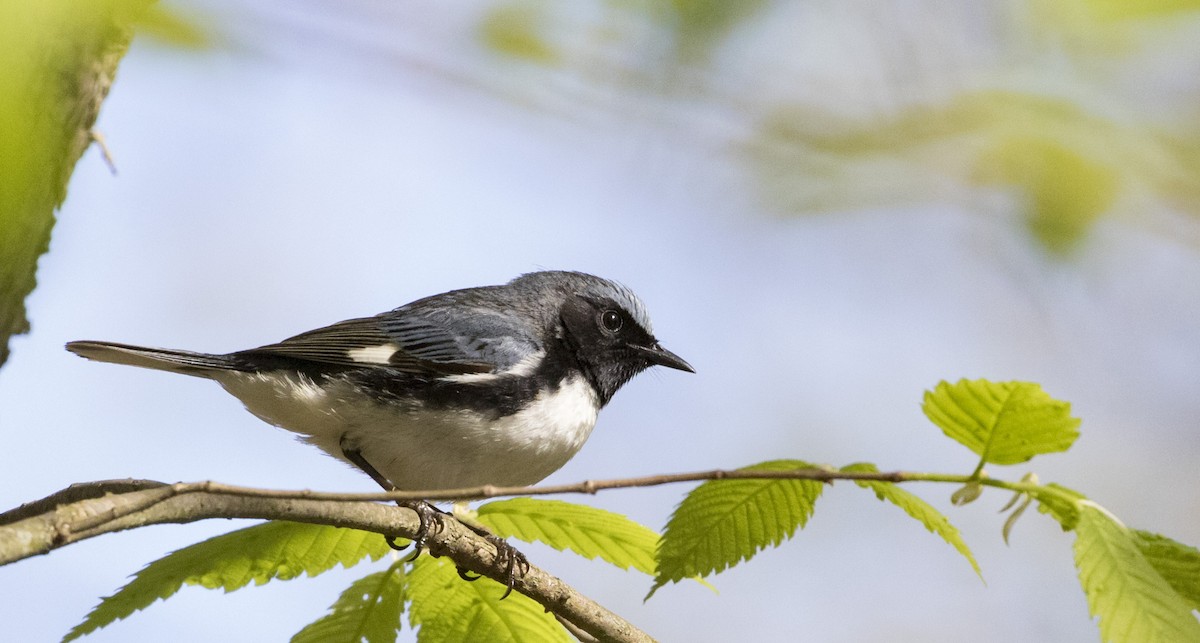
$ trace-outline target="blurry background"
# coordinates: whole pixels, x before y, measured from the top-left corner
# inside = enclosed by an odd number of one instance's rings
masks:
[[[979,3],[647,0],[440,2],[357,0],[348,2],[167,2],[206,32],[208,44],[192,50],[139,37],[125,59],[99,122],[120,170],[114,178],[94,148],[79,163],[29,306],[33,332],[17,339],[0,379],[1,507],[16,506],[78,481],[126,477],[373,492],[371,481],[255,419],[212,383],[81,361],[61,349],[68,339],[100,339],[219,352],[259,345],[344,318],[372,314],[445,289],[497,283],[542,268],[579,269],[625,282],[647,301],[664,344],[692,362],[698,373],[655,372],[638,378],[607,407],[588,446],[549,482],[740,466],[777,457],[966,473],[976,460],[922,418],[920,394],[944,377],[1036,380],[1085,420],[1073,451],[990,473],[1015,478],[1029,470],[1087,493],[1129,524],[1200,545],[1200,324],[1200,13],[1200,3],[1000,0]],[[908,487],[948,513],[979,557],[986,587],[952,549],[895,509],[844,483],[826,492],[809,527],[789,543],[713,579],[720,595],[692,583],[667,587],[643,604],[650,579],[533,546],[522,547],[534,561],[665,641],[862,641],[1092,641],[1098,638],[1072,565],[1071,536],[1037,513],[1025,516],[1005,547],[996,510],[1009,498],[990,492],[968,508],[949,507],[949,486]],[[0,569],[0,621],[13,641],[55,641],[132,572],[169,551],[241,525],[211,521],[107,536]],[[88,640],[283,640],[322,613],[348,583],[372,570],[364,566],[223,595],[193,587]],[[582,499],[661,528],[686,488],[669,486]]]

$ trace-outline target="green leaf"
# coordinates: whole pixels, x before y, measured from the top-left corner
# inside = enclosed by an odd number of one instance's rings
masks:
[[[330,608],[330,613],[306,626],[291,639],[291,643],[360,643],[364,638],[369,643],[394,643],[401,624],[400,617],[404,607],[405,562],[398,560],[385,571],[373,573],[354,582],[345,590]]]
[[[977,575],[983,580],[981,570],[975,558],[963,539],[958,529],[951,524],[946,516],[917,496],[903,489],[898,485],[888,482],[865,480],[855,480],[855,485],[872,490],[879,500],[889,502],[900,508],[907,514],[924,525],[927,530],[939,536],[966,558]],[[869,463],[856,463],[843,467],[841,471],[854,472],[878,472],[878,467]]]
[[[1195,610],[1200,610],[1200,550],[1183,544],[1164,536],[1140,530],[1132,530],[1139,550],[1149,563],[1168,584]]]
[[[560,551],[570,550],[588,559],[599,558],[622,569],[632,568],[653,576],[655,568],[654,555],[659,538],[656,532],[620,514],[584,505],[554,500],[537,500],[530,498],[515,498],[486,504],[478,508],[477,519],[497,535],[516,538],[526,542],[540,541]]]
[[[38,258],[47,250],[55,220],[54,211],[62,203],[76,163],[92,141],[91,130],[133,34],[127,15],[151,3],[145,0],[116,0],[80,3],[68,0],[41,0],[37,2],[5,2],[0,5],[0,93],[0,357],[0,366],[7,360],[10,336],[30,330],[24,301],[35,287]]]
[[[1065,531],[1073,530],[1078,520],[1078,508],[1081,501],[1087,499],[1082,493],[1055,483],[1050,483],[1042,486],[1045,491],[1034,491],[1030,493],[1038,500],[1038,511],[1051,516],[1057,520]]]
[[[923,408],[926,415],[949,437],[963,444],[980,456],[983,462],[1006,465],[1024,462],[1036,455],[1067,450],[1079,436],[1078,427],[1081,420],[1070,416],[1070,403],[1053,399],[1036,383],[1014,381],[997,383],[986,380],[963,380],[953,384],[941,381],[934,390],[925,392]]]
[[[315,576],[339,564],[349,568],[365,557],[377,560],[390,550],[379,534],[356,530],[280,521],[257,525],[212,538],[176,551],[148,565],[135,575],[134,579],[111,596],[104,598],[83,621],[68,633],[63,641],[70,641],[147,607],[155,601],[173,596],[184,584],[234,591],[253,582],[260,585],[276,578],[286,580],[305,574]]]
[[[538,641],[571,641],[566,632],[542,606],[516,591],[501,601],[506,588],[488,578],[466,583],[458,577],[453,562],[421,555],[414,563],[408,578],[408,595],[411,600],[410,623],[419,628],[417,642],[462,643],[481,641],[496,643]]]
[[[763,479],[711,480],[698,486],[685,497],[668,522],[657,552],[658,574],[647,598],[668,582],[715,573],[749,559],[767,546],[777,546],[807,522],[823,489],[823,483],[807,480]],[[796,460],[776,460],[741,469],[755,471],[776,471],[812,468],[809,463]]]
[[[1098,617],[1102,640],[1115,643],[1139,643],[1200,641],[1200,624],[1191,612],[1191,608],[1156,570],[1142,553],[1136,535],[1096,505],[1086,502],[1080,504],[1074,549],[1076,563],[1092,616]]]

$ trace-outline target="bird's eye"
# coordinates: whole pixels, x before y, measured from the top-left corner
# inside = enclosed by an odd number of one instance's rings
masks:
[[[610,332],[618,332],[622,326],[623,322],[621,315],[617,311],[611,310],[605,310],[601,316],[601,323],[604,328]]]

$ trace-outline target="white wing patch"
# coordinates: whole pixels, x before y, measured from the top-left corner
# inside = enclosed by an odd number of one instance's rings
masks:
[[[388,364],[390,359],[400,348],[394,343],[386,343],[381,345],[351,349],[347,351],[347,355],[355,362],[371,364]]]
[[[441,378],[442,380],[463,383],[480,383],[495,380],[502,376],[526,377],[532,375],[540,364],[545,355],[544,351],[538,351],[522,359],[507,370],[491,373],[473,373],[452,375]]]

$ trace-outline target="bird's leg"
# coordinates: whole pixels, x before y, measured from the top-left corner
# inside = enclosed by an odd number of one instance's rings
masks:
[[[424,500],[396,501],[399,506],[413,510],[417,514],[419,521],[419,527],[411,542],[416,546],[408,560],[415,560],[424,549],[425,540],[428,536],[431,523],[438,532],[443,528],[443,512]],[[362,455],[360,450],[348,447],[344,438],[340,445],[344,457],[370,477],[386,491],[397,491],[396,487],[376,470]],[[393,550],[403,550],[409,545],[397,545],[395,537],[390,536],[384,536],[386,542]]]
[[[456,503],[452,514],[458,521],[476,534],[488,541],[496,550],[495,565],[504,568],[506,590],[501,599],[506,598],[512,592],[515,581],[516,572],[523,576],[528,573],[530,565],[527,559],[523,554],[504,539],[494,534],[471,518],[467,513],[465,506]],[[470,576],[468,570],[458,566],[457,571],[460,578],[469,581],[479,580],[480,576]]]
[[[467,517],[464,512],[453,514],[461,524],[489,542],[496,550],[495,565],[504,568],[506,590],[501,599],[506,598],[513,591],[517,571],[523,576],[529,571],[530,566],[526,557],[504,539],[496,535]],[[407,560],[413,560],[424,550],[424,542],[429,533],[430,524],[439,532],[444,526],[443,519],[446,514],[429,503],[421,500],[413,501],[397,501],[397,505],[413,510],[419,518],[419,528],[412,541],[415,545],[414,553]],[[362,455],[359,449],[348,447],[344,438],[340,445],[345,458],[369,476],[386,491],[396,491],[395,486],[378,472]],[[480,576],[470,576],[468,570],[460,566],[456,566],[457,574],[463,579],[469,581],[479,580]],[[393,537],[385,536],[386,543],[395,550],[402,550],[408,546],[398,546]]]

